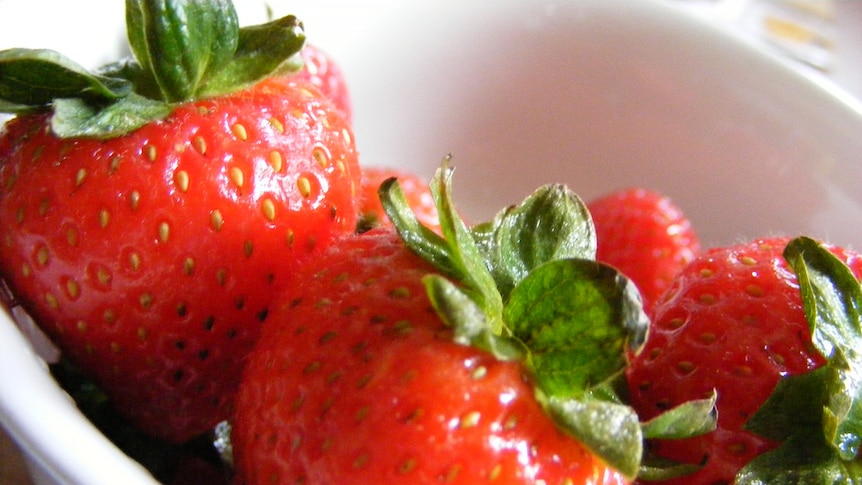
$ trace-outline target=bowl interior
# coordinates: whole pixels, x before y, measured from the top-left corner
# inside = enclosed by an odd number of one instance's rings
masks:
[[[365,164],[404,165],[429,175],[448,152],[456,165],[456,198],[467,213],[481,220],[545,182],[565,182],[586,199],[630,184],[654,188],[669,194],[687,211],[707,245],[725,243],[769,233],[807,234],[850,246],[860,239],[862,196],[857,189],[862,176],[859,104],[831,86],[805,76],[744,40],[675,12],[664,3],[590,0],[577,2],[500,2],[488,9],[485,3],[423,2],[423,7],[397,6],[383,25],[375,25],[359,42],[339,44],[344,67],[355,88],[357,138]],[[397,49],[381,31],[399,33]],[[315,22],[308,20],[310,35]]]
[[[612,0],[564,2],[418,0],[409,4],[392,0],[364,2],[282,0],[269,2],[276,13],[294,12],[304,19],[310,41],[329,51],[345,71],[353,93],[357,141],[365,164],[405,167],[429,177],[445,155],[452,153],[456,169],[456,201],[471,220],[482,220],[545,183],[566,182],[586,199],[631,184],[667,192],[686,210],[706,244],[726,243],[763,234],[803,233],[851,246],[858,240],[862,219],[861,177],[862,117],[858,104],[830,86],[796,73],[789,66],[739,39],[659,2]],[[102,483],[154,483],[143,470],[126,460],[87,423],[49,377],[4,312],[0,317],[0,415],[2,421],[47,475],[45,483],[95,484]],[[262,18],[264,10],[259,2],[237,2],[244,24]],[[62,35],[75,32],[73,22]]]

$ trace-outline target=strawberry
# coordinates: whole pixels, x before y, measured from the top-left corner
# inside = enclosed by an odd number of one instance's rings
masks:
[[[347,81],[340,67],[328,53],[313,44],[306,44],[300,52],[303,67],[294,75],[298,78],[302,79],[314,85],[328,98],[333,102],[347,121],[352,123],[352,102]]]
[[[363,232],[375,227],[386,226],[393,226],[385,212],[378,194],[379,187],[388,179],[396,178],[407,199],[408,204],[420,222],[429,227],[434,228],[439,228],[439,220],[432,196],[425,180],[417,174],[404,170],[381,167],[367,166],[362,168],[360,188],[358,196],[359,214],[358,232]]]
[[[489,353],[453,342],[451,332],[434,311],[421,280],[434,269],[407,250],[393,232],[376,230],[346,240],[313,263],[304,288],[286,295],[281,322],[267,326],[262,345],[251,356],[238,402],[232,437],[242,483],[298,482],[313,483],[476,483],[496,479],[498,483],[535,483],[535,479],[560,484],[565,477],[576,483],[622,483],[622,479],[561,431],[543,414],[532,393],[532,386],[518,365],[496,359]],[[493,451],[495,441],[507,444]]]
[[[54,52],[16,49],[0,53],[7,77],[0,78],[3,106],[18,113],[0,138],[0,229],[0,273],[18,300],[69,358],[100,385],[119,410],[147,432],[175,443],[190,439],[228,416],[244,355],[251,347],[269,313],[273,290],[335,235],[353,231],[356,221],[354,193],[359,181],[357,156],[349,123],[313,85],[279,74],[282,64],[302,47],[305,37],[297,20],[290,16],[264,25],[239,29],[230,2],[127,2],[129,37],[137,59],[108,67],[94,75]],[[50,88],[49,92],[35,91],[34,86]],[[163,32],[186,35],[177,39]]]
[[[701,252],[700,242],[690,222],[681,209],[666,195],[643,188],[627,188],[603,196],[588,202],[588,208],[593,218],[597,234],[597,259],[616,267],[634,281],[644,300],[644,307],[649,314],[655,302],[666,289],[675,275]]]
[[[845,324],[823,323],[825,337],[812,338],[815,310],[823,315],[839,313],[811,307],[828,292],[820,288],[814,290],[797,276],[800,271],[813,273],[827,260],[837,268],[839,259],[850,265],[842,270],[845,284],[859,294],[858,276],[862,274],[862,259],[858,254],[836,247],[825,249],[812,240],[773,237],[711,250],[697,258],[678,275],[656,307],[648,341],[627,372],[632,404],[645,419],[682,402],[717,392],[717,427],[714,432],[683,440],[662,440],[651,443],[652,451],[659,456],[694,465],[704,465],[697,471],[662,483],[695,484],[735,483],[799,483],[799,473],[812,473],[816,467],[810,462],[801,467],[794,457],[805,456],[808,461],[822,452],[831,466],[839,462],[835,449],[817,441],[828,434],[819,420],[838,393],[819,399],[811,386],[828,380],[814,369],[830,368],[846,357],[857,371],[862,362],[857,356],[859,338],[836,339],[828,335]],[[797,396],[788,397],[799,383],[809,383]],[[859,333],[859,318],[856,314],[852,332]],[[779,475],[796,479],[776,482]],[[829,392],[845,388],[836,384]],[[788,412],[781,406],[797,406]],[[856,441],[862,435],[856,428]]]
[[[469,228],[456,218],[450,195],[450,170],[444,166],[431,183],[441,218],[442,236],[417,222],[394,178],[381,186],[383,204],[402,238],[398,240],[388,227],[341,239],[312,261],[296,283],[287,285],[247,363],[237,400],[231,435],[239,483],[509,483],[627,483],[638,469],[641,428],[630,408],[607,398],[613,394],[610,383],[625,367],[625,348],[637,346],[646,323],[631,284],[611,268],[595,263],[591,223],[578,199],[559,185],[541,189],[521,204],[505,210],[488,226]],[[502,257],[488,257],[497,251],[506,252]]]

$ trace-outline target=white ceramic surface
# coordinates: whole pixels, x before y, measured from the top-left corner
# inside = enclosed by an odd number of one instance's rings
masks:
[[[724,243],[767,233],[805,233],[854,247],[862,240],[862,111],[856,101],[834,87],[806,77],[739,38],[679,12],[667,4],[644,0],[496,0],[465,2],[454,0],[376,0],[368,2],[325,0],[269,0],[275,13],[295,13],[304,19],[309,39],[338,59],[353,89],[357,141],[365,164],[401,166],[429,176],[445,154],[453,153],[456,168],[456,201],[471,219],[482,219],[546,182],[567,182],[586,199],[629,184],[650,187],[671,195],[688,213],[707,244]],[[0,314],[0,421],[31,458],[40,484],[154,484],[144,470],[124,457],[86,422],[46,373],[42,362],[5,314]],[[45,0],[0,0],[0,46],[54,47],[91,66],[119,51],[120,30],[95,25],[79,12],[97,8],[122,22],[121,2],[115,0],[60,2]],[[237,2],[243,23],[263,19],[263,1]],[[52,12],[51,39],[36,32],[36,13]]]

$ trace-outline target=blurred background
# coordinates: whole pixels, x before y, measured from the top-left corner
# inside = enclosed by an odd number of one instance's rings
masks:
[[[856,97],[862,100],[862,2],[854,0],[667,0],[714,22],[720,23],[788,57],[798,64],[799,68],[834,82]]]

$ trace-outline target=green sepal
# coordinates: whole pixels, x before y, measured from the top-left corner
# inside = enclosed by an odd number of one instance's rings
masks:
[[[0,127],[4,123],[7,117],[3,114],[16,115],[28,113],[39,110],[38,108],[28,105],[10,102],[0,98]]]
[[[637,477],[639,483],[656,481],[659,482],[681,477],[695,473],[704,466],[701,464],[681,463],[658,456],[650,453],[648,448],[644,454],[639,468]]]
[[[126,0],[126,14],[127,34],[132,52],[143,67],[153,75],[162,95],[161,99],[168,102],[179,102],[193,98],[205,81],[230,62],[237,47],[239,36],[239,24],[236,12],[230,0],[213,0],[197,2],[175,0]]]
[[[862,443],[862,320],[859,313],[862,302],[862,287],[846,264],[815,240],[805,237],[793,239],[785,248],[784,257],[797,275],[803,306],[811,331],[812,345],[828,360],[824,365],[808,373],[786,377],[779,381],[774,392],[746,424],[746,429],[782,443],[779,447],[754,459],[737,475],[737,483],[745,484],[836,483],[861,483],[862,468],[857,457]]]
[[[109,101],[117,99],[131,92],[132,86],[130,82],[122,79],[102,76],[94,74],[56,51],[41,49],[14,48],[0,51],[0,100],[5,102],[0,108],[12,107],[16,112],[28,107],[37,107],[50,105],[54,99],[65,98],[79,98],[101,101]]]
[[[497,335],[503,334],[504,325],[502,319],[503,300],[483,255],[470,230],[455,208],[452,190],[454,170],[448,157],[437,171],[430,186],[430,190],[438,211],[440,226],[444,240],[451,249],[450,258],[457,272],[453,275],[483,310],[488,318],[490,330]]]
[[[457,277],[460,271],[450,255],[450,250],[445,239],[429,228],[421,224],[411,209],[397,179],[393,177],[384,181],[378,189],[378,194],[385,212],[396,228],[405,244],[422,258],[430,263],[447,276]]]
[[[231,3],[221,0],[205,2],[151,1],[127,0],[127,27],[129,42],[138,62],[121,66],[126,78],[134,79],[138,92],[154,99],[176,102],[222,95],[251,85],[271,75],[298,71],[304,63],[299,55],[306,39],[301,21],[291,14],[263,24],[239,27],[235,11]]]
[[[649,323],[643,311],[640,295],[634,285],[614,268],[595,262],[595,232],[584,203],[573,193],[559,184],[541,187],[519,204],[500,212],[492,221],[467,227],[455,209],[452,196],[452,170],[446,158],[430,185],[440,219],[440,234],[421,224],[413,213],[395,177],[384,182],[378,191],[383,207],[407,246],[441,272],[426,276],[423,280],[434,308],[453,331],[455,342],[483,349],[504,360],[517,360],[532,374],[537,400],[563,431],[577,439],[614,468],[632,479],[638,472],[644,442],[636,412],[619,399],[618,389],[630,354],[637,353],[643,343]]]
[[[568,258],[595,259],[596,247],[596,234],[587,207],[579,197],[564,185],[553,184],[541,187],[530,195],[519,205],[509,207],[500,212],[489,225],[474,228],[474,235],[478,241],[484,241],[490,268],[500,292],[506,299],[511,290],[533,269],[545,262]]]
[[[791,376],[781,379],[768,399],[745,424],[745,429],[775,441],[783,441],[795,434],[805,434],[811,436],[820,436],[825,442],[824,419],[824,405],[829,399],[830,387],[841,379],[839,375],[842,371],[837,368],[841,363],[830,361],[823,366],[808,373]]]
[[[228,0],[126,0],[127,35],[134,58],[111,63],[95,71],[90,71],[54,51],[35,49],[11,49],[0,52],[0,112],[18,115],[40,110],[53,110],[51,124],[59,137],[78,137],[111,138],[128,133],[146,124],[166,117],[178,104],[203,98],[227,94],[249,87],[268,76],[299,70],[302,66],[300,52],[305,42],[302,24],[292,15],[260,25],[240,28],[233,4]]]
[[[682,439],[702,435],[715,430],[717,423],[717,416],[716,403],[717,393],[713,392],[711,398],[688,401],[670,409],[642,424],[644,439]]]
[[[160,90],[151,73],[147,70],[134,57],[128,57],[109,63],[98,68],[95,73],[106,77],[124,79],[129,81],[134,88],[133,93],[154,101],[159,101],[169,105],[166,101],[162,100]]]
[[[850,460],[858,454],[862,440],[862,352],[862,286],[845,263],[813,239],[801,237],[790,242],[785,250],[784,256],[797,275],[804,308],[811,328],[813,345],[829,360],[831,372],[827,373],[827,399],[823,404],[823,427],[826,438],[843,459]]]
[[[60,138],[84,137],[105,139],[122,135],[153,121],[166,117],[172,110],[172,106],[166,103],[149,99],[133,93],[103,107],[96,107],[77,98],[59,99],[54,101],[54,113],[51,119],[51,129]]]
[[[383,181],[377,191],[386,214],[395,226],[401,238],[409,248],[444,274],[453,276],[458,274],[458,270],[453,261],[451,260],[445,239],[441,236],[421,223],[411,209],[403,190],[398,183],[398,179],[394,177]]]
[[[492,330],[483,311],[461,288],[445,277],[434,274],[429,274],[422,279],[433,306],[442,320],[453,330],[455,341],[461,344],[475,347],[487,351],[500,360],[509,361],[520,361],[524,360],[528,352],[524,344],[517,339],[495,334]]]
[[[591,388],[611,379],[627,366],[627,352],[637,350],[643,344],[650,321],[643,311],[639,294],[632,283],[612,267],[588,259],[562,259],[543,264],[531,271],[513,290],[504,313],[504,319],[513,334],[525,343],[530,350],[532,370],[542,390],[550,396],[579,397]]]
[[[304,64],[299,54],[306,40],[302,24],[295,16],[290,15],[264,24],[240,28],[239,42],[232,62],[213,75],[196,93],[196,97],[207,97],[223,94],[242,86],[248,86],[271,75],[298,71]]]
[[[454,171],[446,158],[436,172],[430,187],[438,212],[442,236],[418,222],[395,178],[382,182],[378,193],[385,211],[407,246],[450,278],[456,280],[461,288],[484,314],[490,331],[496,335],[502,335],[504,331],[502,316],[503,301],[481,251],[469,229],[455,209],[452,193],[452,175]]]
[[[845,263],[813,239],[805,237],[800,237],[791,241],[785,249],[784,256],[797,275],[804,308],[812,333],[812,341],[819,351],[827,358],[831,356],[833,348],[842,347],[850,360],[857,362],[862,343],[862,289],[859,282]]]
[[[641,424],[643,438],[649,440],[671,440],[684,439],[703,435],[715,430],[717,425],[717,412],[716,405],[717,393],[713,392],[709,398],[689,401],[683,403]],[[681,477],[697,472],[704,464],[682,463],[655,455],[648,447],[644,453],[638,473],[639,482],[662,481]]]
[[[842,460],[822,439],[818,434],[797,433],[792,435],[777,448],[756,457],[742,468],[735,478],[734,485],[857,485],[862,482],[862,463],[858,460]]]
[[[608,464],[631,480],[638,474],[643,448],[643,440],[638,416],[631,406],[595,399],[575,399],[553,396],[545,398],[539,395],[538,399],[543,403],[546,410],[562,429],[579,440],[582,444]]]

